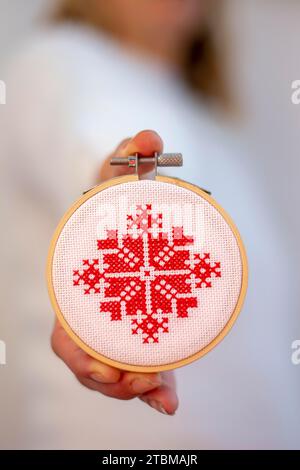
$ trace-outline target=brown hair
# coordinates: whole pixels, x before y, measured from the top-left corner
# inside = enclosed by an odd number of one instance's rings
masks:
[[[210,8],[211,15],[205,27],[197,34],[183,47],[181,64],[184,77],[191,88],[199,92],[206,101],[210,101],[218,102],[227,108],[230,103],[227,83],[225,79],[225,65],[221,57],[218,39],[216,32],[216,23],[219,28],[220,5],[218,3],[218,8]],[[59,4],[52,16],[53,20],[58,22],[69,21],[87,24],[98,29],[100,28],[106,30],[110,29],[104,20],[95,17],[88,7],[89,3],[87,0],[60,0]],[[224,57],[224,52],[221,56]]]

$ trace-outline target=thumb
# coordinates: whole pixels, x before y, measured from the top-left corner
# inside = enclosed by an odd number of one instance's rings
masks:
[[[137,133],[134,137],[123,140],[116,149],[105,162],[100,172],[100,178],[102,181],[112,177],[127,174],[129,173],[128,167],[124,166],[116,166],[114,167],[110,166],[110,161],[113,156],[125,157],[137,154],[150,157],[156,152],[161,153],[163,149],[163,142],[160,136],[154,130],[144,130]],[[142,170],[145,174],[149,169],[148,165],[144,165]]]

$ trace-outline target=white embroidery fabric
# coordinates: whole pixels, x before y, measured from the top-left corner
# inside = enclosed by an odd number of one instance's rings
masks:
[[[111,186],[91,197],[76,210],[65,224],[56,243],[52,266],[53,287],[57,303],[62,314],[73,331],[86,345],[107,358],[126,364],[142,366],[156,366],[168,364],[182,360],[200,351],[212,341],[223,329],[231,317],[240,295],[242,278],[242,264],[241,255],[236,238],[227,222],[216,208],[205,199],[190,190],[170,183],[148,180],[141,180]],[[92,289],[88,295],[83,292],[88,286],[81,280],[74,286],[74,271],[84,272],[83,260],[99,260],[99,269],[103,272],[107,267],[104,261],[105,250],[97,250],[97,240],[107,239],[107,230],[112,233],[118,229],[118,244],[122,243],[122,235],[128,234],[127,225],[127,215],[131,215],[134,221],[140,209],[136,207],[149,208],[150,203],[154,221],[160,213],[163,226],[162,231],[168,234],[169,251],[172,247],[172,227],[183,227],[183,235],[193,237],[193,243],[181,249],[189,250],[192,260],[196,252],[202,256],[206,253],[210,254],[209,262],[213,264],[219,261],[221,277],[217,277],[213,272],[210,278],[211,287],[196,288],[194,277],[187,276],[191,286],[192,294],[180,293],[181,299],[196,298],[197,308],[187,308],[187,317],[178,317],[175,300],[172,300],[172,312],[155,311],[154,318],[168,317],[168,324],[163,323],[156,336],[156,343],[151,338],[147,343],[147,335],[139,328],[134,335],[132,320],[137,317],[142,322],[141,312],[135,317],[126,313],[126,295],[129,289],[115,300],[119,304],[122,299],[121,320],[113,321],[109,311],[103,311],[100,307],[101,302],[109,301],[104,291],[104,283],[96,284],[100,291],[96,294]],[[130,234],[133,238],[132,243],[135,247],[138,230],[133,224]],[[105,281],[107,285],[121,276],[116,272],[113,277]],[[151,297],[148,291],[146,302],[148,302],[147,314],[151,308]],[[177,269],[186,270],[190,265],[178,263]],[[148,277],[148,287],[155,279],[156,274],[152,272],[152,277]],[[153,229],[154,238],[160,231],[157,223]],[[134,265],[134,256],[126,259]],[[152,263],[147,254],[146,264]],[[118,253],[111,249],[109,253]],[[168,290],[163,291],[167,297]],[[136,270],[128,267],[129,271]],[[141,280],[146,279],[139,275]],[[161,270],[164,266],[162,261]]]

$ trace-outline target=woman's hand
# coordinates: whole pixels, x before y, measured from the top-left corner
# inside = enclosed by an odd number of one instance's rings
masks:
[[[137,373],[121,371],[94,359],[77,346],[67,334],[58,321],[56,321],[52,335],[51,343],[54,351],[65,363],[75,375],[81,384],[90,389],[111,397],[126,400],[137,397],[158,411],[172,416],[177,409],[178,403],[175,387],[175,380],[173,372],[153,373]],[[124,157],[137,153],[147,156],[152,156],[154,152],[161,152],[164,144],[158,134],[152,131],[142,131],[133,138],[124,140],[113,154]],[[104,180],[125,173],[124,167],[110,167],[109,162],[111,156],[105,162],[100,172],[100,179]]]

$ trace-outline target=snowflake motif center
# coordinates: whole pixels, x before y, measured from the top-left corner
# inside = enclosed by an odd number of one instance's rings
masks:
[[[155,271],[153,267],[152,266],[148,267],[146,267],[142,266],[140,269],[140,279],[143,281],[154,281],[155,277]]]

